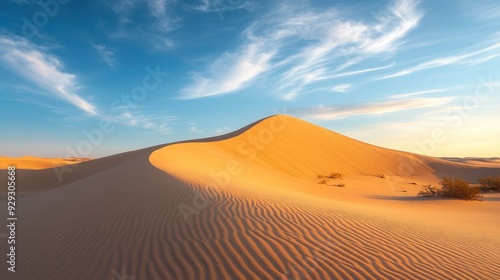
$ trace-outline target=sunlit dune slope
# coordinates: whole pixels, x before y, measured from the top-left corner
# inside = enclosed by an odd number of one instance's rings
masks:
[[[12,165],[19,169],[37,170],[50,168],[62,166],[64,165],[75,164],[90,160],[85,158],[44,158],[28,156],[16,158],[8,157],[0,157],[0,169],[6,169],[7,167]]]
[[[174,145],[153,153],[152,160],[163,157],[175,157],[175,152],[188,153],[200,158],[196,161],[203,162],[203,155],[209,153],[218,154],[222,157],[231,158],[260,166],[266,169],[272,169],[295,177],[314,178],[318,175],[326,175],[333,171],[347,175],[389,175],[410,176],[439,173],[448,173],[459,168],[472,169],[468,166],[439,159],[379,147],[364,143],[290,116],[278,115],[263,120],[240,135],[224,140],[206,143],[196,143],[182,144],[178,148]]]

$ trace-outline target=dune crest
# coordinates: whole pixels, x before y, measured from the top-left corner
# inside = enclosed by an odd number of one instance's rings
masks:
[[[411,176],[446,173],[450,170],[473,170],[471,166],[430,157],[378,147],[356,140],[290,116],[284,115],[276,115],[262,120],[240,134],[230,138],[206,143],[184,143],[180,145],[183,149],[189,147],[189,153],[200,157],[199,161],[203,161],[203,156],[207,151],[264,168],[278,171],[295,177],[314,178],[321,174],[325,175],[331,172],[337,172],[346,175],[364,175],[379,176],[383,175],[406,176]],[[162,165],[161,157],[175,157],[175,151],[178,145],[171,145],[152,153],[151,160],[154,165]]]

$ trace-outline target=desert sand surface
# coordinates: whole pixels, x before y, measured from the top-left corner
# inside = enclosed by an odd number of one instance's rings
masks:
[[[483,176],[500,176],[500,168],[427,157],[378,147],[361,142],[289,116],[279,115],[263,119],[237,131],[223,136],[163,145],[72,165],[62,177],[52,169],[38,170],[18,170],[18,211],[17,248],[18,262],[16,274],[0,269],[0,279],[319,279],[500,279],[500,193],[487,193],[482,201],[466,201],[415,197],[422,184],[437,184],[443,176],[458,176],[472,182]],[[330,172],[342,173],[343,179],[331,179],[325,184],[318,184],[318,175],[326,175]],[[8,251],[3,237],[0,241],[0,252]],[[0,219],[5,220],[6,211],[0,211]],[[0,209],[6,208],[6,203],[0,203]]]
[[[450,161],[458,162],[483,167],[500,167],[500,158],[495,157],[493,158],[477,158],[473,157],[461,158],[451,157],[453,158],[441,158]]]
[[[0,169],[6,169],[7,167],[12,165],[19,169],[36,170],[45,169],[62,166],[64,165],[75,164],[86,161],[92,160],[88,158],[43,158],[39,157],[27,156],[17,158],[7,157],[0,156]]]

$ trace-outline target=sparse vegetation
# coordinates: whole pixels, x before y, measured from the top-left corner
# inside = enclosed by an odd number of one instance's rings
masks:
[[[330,172],[330,174],[326,176],[326,178],[333,179],[343,179],[343,177],[341,173]]]
[[[448,178],[446,177],[440,182],[441,188],[439,191],[439,195],[443,197],[452,198],[457,198],[467,200],[479,200],[481,197],[479,188],[470,186],[468,182],[461,179],[455,178]]]
[[[479,184],[482,186],[480,187],[482,190],[489,191],[491,190],[496,191],[500,191],[500,176],[495,177],[487,176],[489,177],[479,179]]]
[[[321,184],[323,184],[330,185],[328,184],[330,180],[334,180],[338,179],[343,180],[343,177],[341,173],[333,172],[331,172],[327,175],[320,175],[322,174],[317,175],[318,180],[319,179],[318,183]],[[345,184],[343,183],[339,183],[341,184],[329,184],[331,185],[341,187],[345,187]]]
[[[481,198],[480,191],[478,187],[472,186],[466,181],[458,178],[450,178],[446,177],[439,183],[442,188],[438,188],[431,185],[423,185],[421,190],[417,195],[427,197],[432,197],[438,195],[442,197],[449,198],[455,198],[467,200],[480,200]]]
[[[426,185],[423,185],[421,191],[416,195],[420,196],[427,197],[432,197],[438,195],[439,190],[437,187],[433,186],[430,184]]]
[[[377,175],[376,176],[376,177],[384,179],[385,177],[385,175],[383,174],[379,174]]]

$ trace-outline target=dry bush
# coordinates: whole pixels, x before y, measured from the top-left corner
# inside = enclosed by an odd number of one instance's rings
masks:
[[[343,183],[339,183],[341,184],[338,184],[335,186],[340,187],[345,187],[345,184]]]
[[[437,187],[433,186],[430,184],[426,185],[422,185],[422,188],[421,191],[416,195],[420,196],[427,197],[432,197],[438,195],[439,191],[439,190]]]
[[[457,198],[467,200],[479,200],[481,197],[479,188],[475,187],[471,187],[468,182],[458,178],[450,178],[446,177],[440,182],[441,188],[438,192],[440,196],[448,198]]]
[[[446,177],[439,183],[442,188],[438,188],[429,184],[430,185],[423,185],[421,191],[416,195],[426,197],[432,197],[438,195],[442,197],[449,198],[455,198],[467,200],[480,200],[482,196],[480,194],[480,190],[478,187],[472,186],[466,181],[458,178],[450,178]]]
[[[500,176],[495,177],[487,176],[489,177],[479,179],[479,184],[481,184],[481,188],[484,190],[491,190],[500,191]]]
[[[331,173],[327,176],[325,177],[332,179],[343,179],[343,177],[341,173],[329,172]]]
[[[321,184],[326,184],[327,182],[327,180],[325,179],[320,179],[318,183]]]

